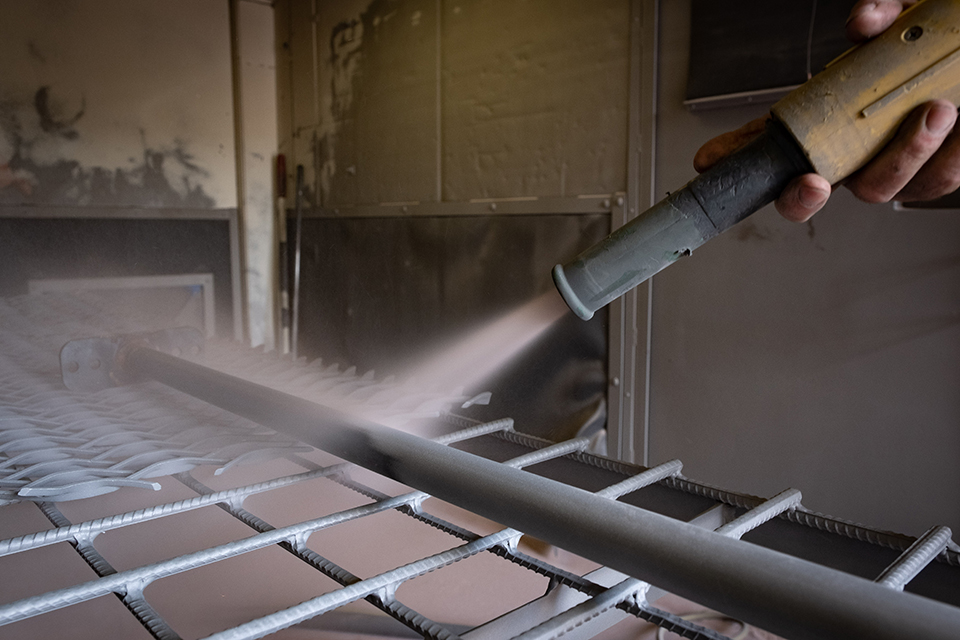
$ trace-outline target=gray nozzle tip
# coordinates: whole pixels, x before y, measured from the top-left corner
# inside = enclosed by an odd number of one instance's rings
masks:
[[[594,311],[587,308],[581,301],[568,282],[561,264],[557,264],[552,271],[553,280],[564,301],[574,314],[584,320],[588,320],[593,317]]]

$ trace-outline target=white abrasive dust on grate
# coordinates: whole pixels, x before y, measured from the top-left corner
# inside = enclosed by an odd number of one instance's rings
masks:
[[[223,411],[152,381],[85,394],[67,391],[60,378],[59,351],[64,344],[73,339],[157,330],[142,318],[120,317],[101,307],[95,294],[45,294],[0,299],[0,504],[25,500],[64,501],[104,494],[125,486],[160,489],[154,479],[189,470],[199,465],[218,465],[221,469],[247,462],[256,462],[311,449],[272,430]],[[197,362],[211,368],[398,428],[413,420],[434,416],[466,401],[461,391],[422,390],[390,379],[376,380],[372,372],[359,376],[354,368],[345,370],[316,361],[310,364],[240,346],[224,340],[209,340]]]

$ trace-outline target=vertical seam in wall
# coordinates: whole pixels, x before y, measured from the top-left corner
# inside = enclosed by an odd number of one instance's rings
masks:
[[[646,149],[648,156],[649,171],[647,191],[648,195],[646,204],[652,206],[655,200],[657,111],[659,76],[659,12],[660,0],[649,0],[647,15],[649,24],[645,31],[651,41],[646,49],[647,57],[645,68],[647,75],[647,87],[649,94],[646,103],[647,112],[645,120],[648,131]],[[650,279],[647,290],[647,328],[645,355],[645,376],[643,429],[644,451],[643,464],[648,467],[650,462],[651,412],[653,326],[654,278]]]
[[[658,74],[659,25],[659,0],[641,0],[642,4],[638,8],[641,14],[640,39],[641,43],[639,76],[640,90],[639,137],[638,150],[641,155],[640,162],[642,181],[638,190],[638,209],[646,209],[655,203],[655,169]],[[656,277],[646,282],[644,350],[644,374],[642,390],[637,391],[643,395],[642,420],[642,465],[649,466],[651,459],[650,449],[651,433],[651,410],[653,327],[653,295]]]
[[[314,126],[319,128],[321,124],[320,81],[320,61],[318,47],[318,0],[312,0],[311,6],[312,20],[311,32],[313,79],[313,105],[314,111],[313,118]],[[314,159],[314,192],[313,205],[322,209],[324,202],[324,195],[321,178],[321,167],[317,161],[316,149],[311,149],[311,154]],[[303,163],[298,161],[299,165]]]
[[[242,97],[239,32],[239,0],[228,0],[228,14],[231,60],[231,68],[233,95],[234,136],[237,190],[237,226],[238,242],[237,250],[240,266],[241,332],[242,339],[246,341],[248,337],[249,313],[247,301],[245,239],[245,184]]]
[[[645,357],[644,411],[643,416],[643,459],[641,465],[650,467],[650,422],[652,355],[652,320],[654,279],[651,277],[647,284],[646,316]]]
[[[637,432],[644,427],[637,421],[642,412],[638,411],[638,403],[646,402],[640,378],[642,373],[638,368],[645,355],[638,352],[643,347],[639,333],[640,323],[646,317],[640,315],[640,289],[627,292],[621,299],[620,354],[619,424],[617,457],[628,462],[637,462],[639,448],[644,441],[643,434]],[[628,103],[627,108],[626,198],[624,206],[620,208],[620,225],[626,224],[638,214],[644,191],[641,177],[643,172],[642,121],[642,86],[641,81],[643,69],[642,46],[642,30],[643,0],[632,0],[629,4],[629,30],[627,44],[628,65],[627,70]]]
[[[443,171],[442,142],[442,0],[435,0],[436,12],[436,198],[437,202],[442,202],[442,175]]]

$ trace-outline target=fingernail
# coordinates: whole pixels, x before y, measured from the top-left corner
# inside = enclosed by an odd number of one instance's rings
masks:
[[[801,185],[798,191],[798,198],[801,204],[806,208],[812,208],[820,206],[826,202],[830,194],[824,190],[805,185]]]
[[[932,133],[939,135],[948,131],[954,124],[957,114],[956,110],[940,104],[934,104],[928,111],[925,120],[925,127]]]

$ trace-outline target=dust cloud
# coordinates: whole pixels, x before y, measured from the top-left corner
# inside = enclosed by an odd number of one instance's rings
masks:
[[[422,385],[443,388],[461,387],[469,391],[475,391],[482,384],[519,354],[569,311],[567,307],[556,291],[551,291],[492,321],[478,329],[435,351],[412,366],[407,372],[409,379]]]

